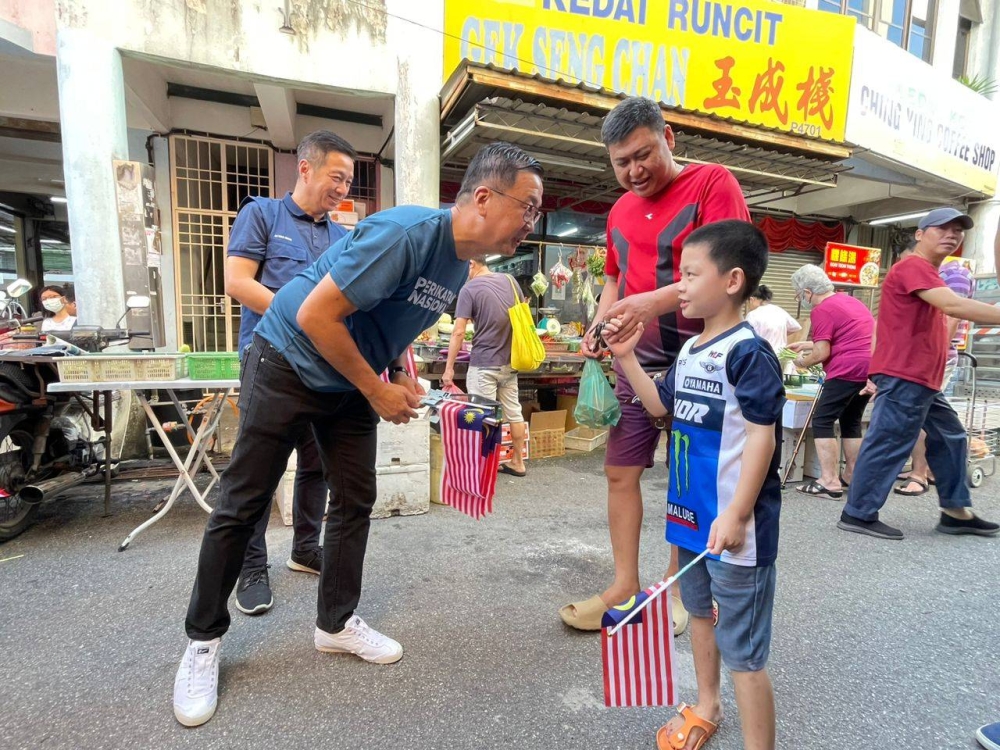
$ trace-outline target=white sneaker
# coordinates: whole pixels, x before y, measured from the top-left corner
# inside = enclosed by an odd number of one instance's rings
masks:
[[[221,638],[208,641],[190,641],[175,677],[173,701],[175,717],[184,726],[193,727],[201,725],[210,720],[216,711],[217,704],[219,661],[221,646]]]
[[[343,630],[336,634],[327,633],[317,627],[314,636],[314,642],[317,650],[328,653],[350,653],[372,663],[387,664],[397,662],[402,658],[403,650],[401,644],[373,629],[359,616],[355,615],[350,618]]]

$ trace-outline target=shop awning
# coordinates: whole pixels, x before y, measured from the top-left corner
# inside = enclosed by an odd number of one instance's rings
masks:
[[[625,96],[584,84],[577,85],[466,63],[454,72],[442,91],[442,118],[445,134],[442,146],[442,175],[446,180],[458,182],[466,165],[482,144],[502,139],[525,148],[543,163],[546,170],[546,191],[564,209],[591,201],[611,202],[620,191],[599,136],[602,117]],[[836,186],[838,174],[848,168],[840,163],[852,154],[848,147],[816,139],[802,138],[772,130],[756,128],[722,118],[670,108],[665,115],[676,133],[675,157],[680,163],[720,162],[736,175],[751,206]]]

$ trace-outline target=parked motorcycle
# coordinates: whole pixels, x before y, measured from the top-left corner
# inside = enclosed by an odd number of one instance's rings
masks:
[[[80,394],[49,393],[48,385],[59,380],[57,362],[65,357],[14,351],[0,352],[0,542],[15,538],[32,524],[41,504],[56,497],[60,493],[102,472],[110,453],[110,436],[104,430],[104,418],[87,397]],[[99,351],[112,344],[127,342],[130,335],[128,330],[78,326],[61,335],[64,341],[88,352]],[[22,329],[29,319],[4,318],[0,309],[0,334],[10,326]],[[26,333],[12,337],[37,341],[37,334]]]

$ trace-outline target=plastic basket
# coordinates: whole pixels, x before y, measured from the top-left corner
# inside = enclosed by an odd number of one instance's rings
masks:
[[[234,352],[224,352],[222,353],[192,353],[187,355],[188,372],[191,380],[215,380],[238,379],[240,375],[240,364],[238,354]]]
[[[94,380],[101,382],[130,381],[169,381],[185,377],[187,372],[185,354],[129,355],[106,354],[91,360],[93,370]]]
[[[94,363],[91,358],[80,356],[66,357],[56,361],[60,381],[70,383],[91,382],[94,378]]]

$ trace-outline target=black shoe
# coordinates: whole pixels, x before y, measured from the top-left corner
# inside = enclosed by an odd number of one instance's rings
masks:
[[[876,519],[871,521],[863,521],[850,516],[843,511],[837,527],[843,530],[864,534],[878,538],[892,540],[902,540],[904,536],[901,530],[895,528],[881,522]]]
[[[236,604],[237,609],[248,615],[257,615],[265,613],[273,606],[273,599],[269,583],[267,567],[265,567],[242,571],[237,585]]]
[[[317,547],[302,554],[298,554],[293,550],[289,558],[286,563],[287,567],[293,571],[320,575],[321,571],[323,552],[322,548]]]
[[[1000,525],[986,521],[974,515],[969,519],[956,519],[942,512],[936,530],[944,534],[961,535],[967,534],[985,536],[993,536],[1000,532]]]

